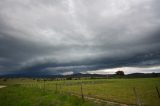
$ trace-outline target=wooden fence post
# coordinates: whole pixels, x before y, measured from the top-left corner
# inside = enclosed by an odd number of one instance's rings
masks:
[[[81,82],[81,95],[83,102],[84,100],[83,89],[82,84]]]
[[[56,88],[55,92],[57,93],[57,82],[56,84]]]
[[[156,85],[156,90],[159,98],[160,98],[160,94],[157,86]]]
[[[45,78],[44,80],[44,88],[43,89],[45,93]]]
[[[141,106],[141,103],[136,91],[135,86],[133,89],[136,99],[137,106]]]
[[[60,93],[62,93],[62,84],[59,84],[60,89],[59,87],[60,90]]]

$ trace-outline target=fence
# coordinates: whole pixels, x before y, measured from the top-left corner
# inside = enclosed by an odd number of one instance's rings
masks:
[[[110,87],[109,83],[103,82],[90,81],[86,82],[66,82],[68,81],[62,82],[54,81],[52,82],[43,80],[43,81],[36,82],[34,83],[25,84],[22,86],[29,87],[35,87],[41,89],[42,89],[43,92],[50,91],[55,91],[55,93],[58,93],[63,94],[63,93],[77,96],[82,98],[83,101],[85,101],[85,99],[96,99],[96,101],[98,101],[105,102],[110,103],[108,102],[121,104],[128,105],[134,105],[141,106],[148,105],[150,104],[149,100],[153,102],[154,100],[154,104],[158,104],[160,103],[160,99],[159,86],[154,86],[150,88],[145,88],[145,90],[142,89],[137,86],[138,87],[134,87],[128,86],[130,87],[122,86],[114,86]]]

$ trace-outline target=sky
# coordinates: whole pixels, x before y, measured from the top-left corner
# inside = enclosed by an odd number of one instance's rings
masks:
[[[160,72],[160,0],[0,0],[0,74],[28,73],[35,74],[39,73],[46,74],[59,74],[84,73],[113,73],[118,70],[123,70],[127,73],[142,72]]]

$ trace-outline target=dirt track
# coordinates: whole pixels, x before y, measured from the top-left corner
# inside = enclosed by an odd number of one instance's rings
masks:
[[[1,85],[0,84],[0,88],[3,88],[7,86]]]
[[[85,99],[91,100],[97,103],[106,103],[112,105],[125,106],[136,106],[132,104],[132,105],[122,103],[110,101],[105,100],[96,98],[94,97],[84,96],[84,100]],[[75,93],[69,93],[72,95],[80,97],[82,96]]]

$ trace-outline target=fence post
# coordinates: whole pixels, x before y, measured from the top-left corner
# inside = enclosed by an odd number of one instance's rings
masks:
[[[45,78],[44,80],[44,88],[43,89],[45,93]]]
[[[60,93],[62,93],[62,84],[59,84],[60,89],[59,87],[60,90]]]
[[[160,94],[157,86],[156,85],[156,90],[159,98],[160,98]]]
[[[141,103],[136,91],[135,86],[133,89],[136,99],[137,106],[141,106]]]
[[[55,92],[57,93],[57,82],[56,84],[56,88]]]
[[[83,102],[84,100],[83,89],[82,84],[81,82],[81,95]]]

